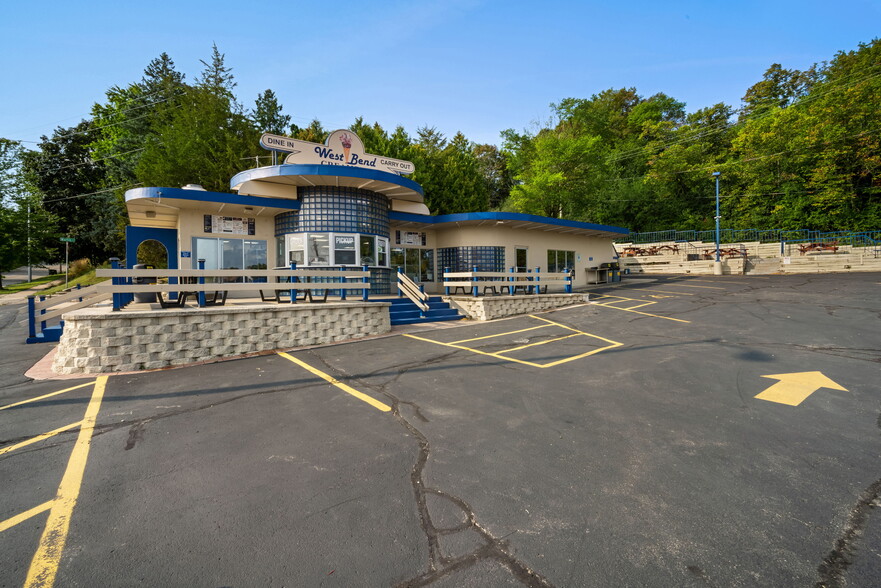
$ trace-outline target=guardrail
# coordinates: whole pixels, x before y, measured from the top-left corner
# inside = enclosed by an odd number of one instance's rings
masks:
[[[720,233],[720,242],[730,243],[739,242],[807,242],[812,241],[819,242],[836,240],[841,244],[856,246],[873,246],[881,242],[881,230],[853,231],[841,231],[827,232],[805,229],[801,230],[722,229]],[[635,245],[640,244],[690,241],[715,242],[715,231],[711,230],[698,231],[694,230],[677,231],[671,230],[654,232],[630,233],[626,238],[622,238],[619,242],[628,242]]]
[[[480,272],[475,265],[472,272],[451,272],[449,268],[444,268],[443,281],[445,295],[450,295],[460,289],[467,295],[469,291],[474,298],[481,294],[480,288],[483,287],[483,294],[490,290],[495,294],[500,294],[506,289],[511,296],[522,290],[524,294],[540,294],[543,286],[545,293],[548,285],[563,285],[566,293],[572,293],[572,271],[566,270],[562,272],[541,272],[540,267],[536,267],[534,273],[531,269],[526,272],[515,272],[515,268],[510,268],[508,272]]]
[[[67,292],[50,296],[31,296],[27,297],[28,307],[28,334],[27,343],[58,341],[63,327],[63,321],[59,320],[63,313],[89,306],[111,299],[111,294],[100,292],[95,285],[82,288],[77,284],[77,288]],[[58,319],[61,323],[56,327],[50,329],[48,324]],[[37,330],[38,322],[40,330],[39,336]]]
[[[424,287],[417,284],[404,273],[401,267],[397,267],[397,285],[400,296],[405,296],[420,309],[420,316],[424,318],[425,314],[429,309],[427,302],[428,298],[424,291]]]

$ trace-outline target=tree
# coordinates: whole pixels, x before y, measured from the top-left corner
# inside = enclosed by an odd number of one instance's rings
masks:
[[[196,80],[197,85],[218,97],[224,97],[232,103],[235,103],[234,89],[236,85],[232,72],[232,68],[225,67],[225,54],[221,54],[218,49],[215,42],[212,46],[212,54],[210,63],[203,60],[199,61],[205,66],[200,75]]]
[[[283,107],[278,101],[276,95],[271,89],[267,89],[264,93],[259,93],[255,104],[255,109],[251,117],[258,130],[275,134],[282,134],[286,131],[291,120],[291,116],[282,113]]]
[[[508,156],[494,145],[487,144],[473,146],[473,154],[477,162],[478,168],[485,181],[489,207],[496,209],[510,196],[510,192],[513,185],[513,178],[508,168]]]

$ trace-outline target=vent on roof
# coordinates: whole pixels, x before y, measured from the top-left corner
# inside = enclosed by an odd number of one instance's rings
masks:
[[[183,188],[181,189],[190,190],[206,191],[201,185],[197,184],[187,184],[181,187]]]

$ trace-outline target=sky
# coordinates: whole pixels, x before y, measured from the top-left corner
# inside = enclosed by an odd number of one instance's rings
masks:
[[[503,129],[531,130],[551,119],[551,105],[569,97],[587,98],[608,88],[634,87],[645,98],[661,91],[685,103],[687,112],[722,102],[738,107],[743,94],[775,62],[789,69],[804,69],[881,36],[881,0],[800,1],[772,0],[728,2],[520,0],[310,1],[267,2],[162,0],[135,2],[98,0],[22,2],[4,1],[0,7],[0,137],[24,141],[29,148],[58,126],[69,127],[88,117],[93,103],[104,101],[107,89],[139,81],[147,64],[165,51],[190,83],[198,76],[215,42],[235,77],[237,98],[249,109],[259,93],[272,88],[295,124],[304,126],[317,117],[328,130],[347,127],[359,116],[390,131],[400,124],[413,136],[419,127],[434,127],[449,138],[459,131],[473,142],[499,144]]]

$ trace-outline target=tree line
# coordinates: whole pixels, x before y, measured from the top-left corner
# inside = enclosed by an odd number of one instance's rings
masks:
[[[689,113],[682,102],[662,93],[645,98],[634,88],[609,89],[587,98],[567,98],[551,106],[550,120],[525,131],[503,130],[501,146],[475,143],[459,132],[450,139],[427,125],[410,135],[401,125],[390,131],[357,117],[349,128],[362,138],[366,151],[415,162],[413,180],[424,186],[427,206],[435,214],[492,210],[515,211],[627,227],[634,231],[711,228],[714,214],[712,172],[722,172],[722,214],[726,228],[861,230],[881,228],[881,144],[881,41],[874,40],[801,72],[771,65],[761,80],[746,90],[740,109],[721,103]],[[70,256],[101,261],[124,252],[125,191],[136,186],[179,186],[194,182],[214,191],[228,191],[228,180],[241,170],[270,163],[259,143],[262,131],[323,143],[329,132],[318,119],[303,127],[293,123],[271,88],[259,94],[250,108],[238,101],[234,76],[216,45],[191,84],[165,52],[149,63],[140,80],[106,90],[104,102],[93,105],[90,118],[68,128],[59,127],[31,150],[8,138],[0,142],[0,271],[26,263],[28,248],[34,261],[52,261],[60,254],[59,236],[75,237]]]

